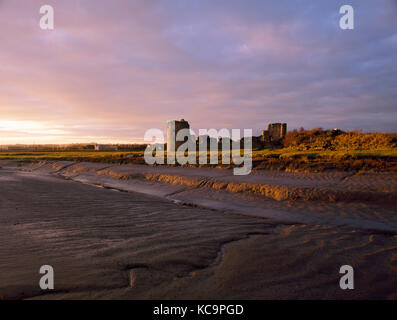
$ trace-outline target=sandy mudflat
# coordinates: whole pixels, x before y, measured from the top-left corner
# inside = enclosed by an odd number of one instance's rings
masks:
[[[37,299],[143,299],[147,298],[184,299],[196,298],[209,299],[351,299],[360,298],[397,299],[397,215],[395,207],[396,177],[390,175],[350,176],[345,173],[332,173],[320,175],[303,175],[283,173],[254,173],[251,177],[235,178],[226,170],[175,168],[152,168],[137,166],[112,166],[104,164],[77,164],[65,162],[45,162],[21,167],[14,161],[0,163],[0,284],[0,295],[7,299],[33,298]],[[43,293],[39,288],[39,267],[45,264],[53,265],[55,272],[55,292]],[[355,290],[344,291],[339,288],[339,267],[346,263],[355,267]],[[304,192],[312,193],[305,199]]]

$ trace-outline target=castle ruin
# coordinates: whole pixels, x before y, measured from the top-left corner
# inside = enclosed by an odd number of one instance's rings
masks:
[[[280,145],[285,137],[287,132],[287,123],[272,123],[268,125],[268,130],[262,130],[262,134],[259,136],[252,136],[252,148],[267,148],[275,146]],[[177,141],[176,137],[177,137],[179,131],[183,129],[190,129],[189,123],[183,119],[179,120],[181,121],[176,120],[168,121],[167,126],[167,153],[175,153],[181,145],[185,143],[190,138],[186,137],[184,141]],[[206,142],[207,148],[209,148],[213,139],[217,139],[212,137],[206,136],[200,136],[196,141],[197,147]],[[240,142],[243,147],[245,138],[244,138],[242,138]],[[217,143],[222,144],[222,137],[220,137]]]
[[[265,144],[271,143],[275,143],[279,142],[285,138],[287,131],[287,124],[285,123],[272,123],[268,125],[268,130],[263,130],[260,138],[262,143]]]
[[[186,136],[184,141],[176,141],[177,139],[176,138],[179,131],[183,129],[190,129],[190,126],[188,122],[183,119],[179,121],[176,120],[168,121],[167,126],[167,152],[169,153],[176,152],[181,145],[186,142],[188,138]]]

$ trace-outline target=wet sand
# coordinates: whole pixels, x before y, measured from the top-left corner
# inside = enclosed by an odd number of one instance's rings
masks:
[[[283,299],[397,299],[397,233],[394,229],[397,219],[393,201],[383,204],[368,197],[361,201],[277,200],[248,192],[237,192],[206,187],[188,186],[184,183],[171,183],[142,177],[142,169],[100,164],[46,163],[20,167],[14,162],[2,162],[0,172],[0,251],[0,295],[7,299]],[[55,290],[49,293],[41,291],[38,284],[40,278],[39,267],[45,264],[53,265],[55,272]],[[339,288],[339,267],[347,263],[355,268],[355,290],[344,291]],[[358,178],[359,182],[352,181],[346,189],[361,190],[376,187],[372,178],[368,184]],[[394,193],[394,176],[388,180],[379,178],[383,185],[375,192]],[[216,174],[200,171],[191,171],[190,176],[220,175],[229,181],[228,172],[219,169]],[[127,172],[131,178],[117,176],[117,172]]]

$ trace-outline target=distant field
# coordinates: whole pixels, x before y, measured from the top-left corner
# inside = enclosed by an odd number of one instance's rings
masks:
[[[273,144],[273,148],[254,150],[252,156],[254,169],[293,171],[312,171],[339,170],[360,172],[373,171],[392,171],[397,172],[397,133],[363,133],[359,131],[325,130],[318,128],[308,130],[302,129],[288,132],[281,142]],[[143,151],[124,152],[116,151],[103,152],[97,151],[83,151],[55,152],[0,152],[0,159],[17,159],[27,161],[52,160],[86,161],[124,164],[126,163],[145,164]],[[217,158],[221,158],[220,151]]]
[[[397,148],[392,149],[368,150],[358,150],[348,151],[344,150],[338,151],[329,151],[325,150],[317,151],[302,151],[296,150],[289,148],[284,148],[282,149],[272,149],[256,151],[253,152],[253,157],[269,157],[292,158],[304,157],[323,158],[340,158],[347,157],[366,158],[389,157],[397,157]]]
[[[121,159],[128,155],[132,157],[143,157],[143,151],[135,152],[117,152],[113,151],[107,152],[85,151],[65,151],[63,152],[0,152],[0,159],[8,159],[31,160],[71,160],[90,159],[94,160],[109,159],[115,158],[116,159]]]
[[[299,172],[306,172],[332,170],[363,172],[397,172],[397,148],[392,149],[340,151],[298,151],[288,148],[283,148],[285,149],[256,151],[253,154],[253,160],[254,168],[258,169],[277,170]]]
[[[64,151],[60,152],[54,151],[56,152],[0,152],[0,159],[17,159],[40,160],[50,159],[67,160],[77,160],[81,158],[100,159],[123,159],[144,157],[144,151],[123,152],[117,151]],[[290,148],[283,148],[279,149],[253,150],[253,158],[299,158],[303,157],[326,158],[355,157],[397,157],[397,148],[393,149],[378,150],[342,151],[306,151],[294,150]]]
[[[270,149],[253,151],[253,166],[257,169],[291,171],[321,171],[328,170],[361,171],[392,171],[397,172],[397,149],[348,151],[304,151],[294,150],[290,148],[284,148],[280,149]],[[0,152],[0,160],[20,160],[29,161],[52,160],[83,161],[125,164],[129,163],[134,164],[145,164],[144,157],[144,152],[140,151],[132,152],[116,152],[112,151],[106,152],[81,151],[77,152]]]

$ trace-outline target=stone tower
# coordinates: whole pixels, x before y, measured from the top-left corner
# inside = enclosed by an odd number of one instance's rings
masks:
[[[287,124],[285,123],[273,123],[268,125],[268,133],[271,140],[272,141],[278,141],[283,139],[284,138],[285,138],[287,130]]]
[[[179,131],[183,129],[190,129],[190,126],[188,122],[183,119],[179,120],[181,121],[174,120],[172,121],[168,121],[167,126],[167,153],[175,153],[179,147],[180,146],[188,140],[187,136],[184,141],[176,141],[176,138]]]

